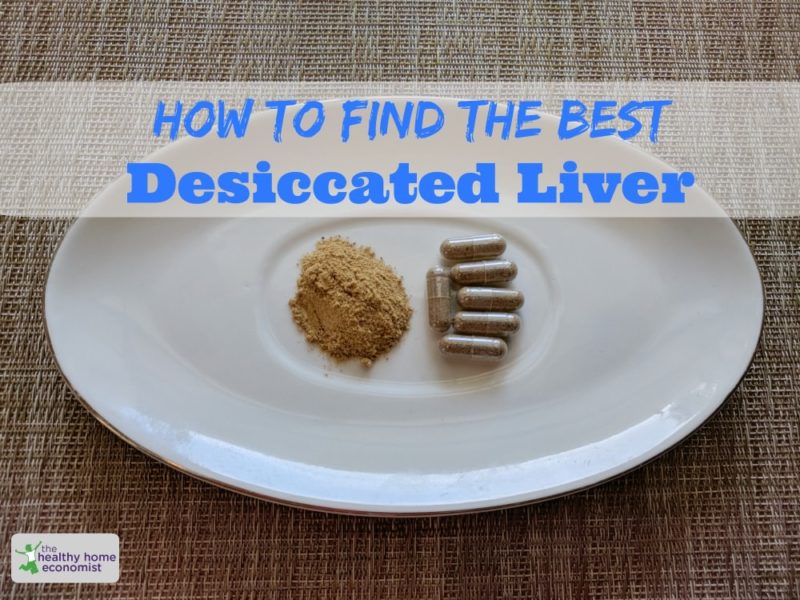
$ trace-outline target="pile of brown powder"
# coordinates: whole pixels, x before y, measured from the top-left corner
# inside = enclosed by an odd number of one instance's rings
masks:
[[[401,278],[368,247],[358,245],[339,237],[318,240],[314,250],[302,258],[300,265],[301,273],[297,283],[297,293],[289,303],[294,320],[304,332],[307,340],[315,344],[336,360],[359,358],[365,366],[370,366],[373,360],[390,350],[399,340],[407,329],[412,311]]]

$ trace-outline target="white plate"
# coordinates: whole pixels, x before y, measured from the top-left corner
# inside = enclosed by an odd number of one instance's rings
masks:
[[[45,314],[50,341],[63,374],[96,417],[135,447],[191,475],[240,492],[292,504],[353,513],[421,514],[468,511],[540,500],[588,487],[625,472],[662,453],[691,433],[720,407],[748,367],[760,334],[763,307],[760,277],[746,243],[728,218],[682,219],[261,219],[147,219],[81,218],[68,232],[53,262],[46,289]],[[337,233],[371,246],[404,277],[415,311],[409,332],[391,354],[368,371],[357,364],[333,365],[306,343],[291,320],[287,304],[294,291],[298,260],[322,236]],[[492,231],[504,234],[520,274],[514,285],[526,293],[522,331],[514,338],[508,359],[497,365],[442,360],[425,322],[424,275],[445,236]],[[236,141],[209,138],[175,144],[157,153],[157,160],[212,171],[226,145],[236,144],[238,155],[261,159],[265,149],[246,138]],[[628,144],[610,143],[602,161],[627,168],[657,168],[660,163]],[[94,207],[118,203],[127,184],[118,180],[95,200]],[[399,160],[388,144],[376,144],[371,152],[388,163]],[[268,115],[253,119],[268,131]],[[714,203],[698,188],[696,201]],[[324,151],[307,161],[326,161]],[[495,160],[515,160],[497,153]]]

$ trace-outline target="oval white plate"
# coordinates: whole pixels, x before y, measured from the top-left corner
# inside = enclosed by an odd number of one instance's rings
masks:
[[[53,262],[46,289],[45,314],[51,346],[65,376],[93,414],[132,445],[182,471],[236,491],[291,504],[352,513],[424,514],[476,510],[545,499],[588,487],[632,469],[678,443],[718,409],[746,371],[759,338],[763,308],[760,277],[746,243],[728,218],[678,219],[274,219],[125,219],[84,217],[69,230]],[[322,236],[336,233],[372,247],[404,277],[415,311],[410,330],[390,356],[367,371],[357,364],[333,365],[305,342],[291,320],[287,304],[294,291],[298,260]],[[508,359],[496,366],[443,360],[425,323],[424,275],[445,236],[493,231],[503,233],[520,273],[514,285],[526,293],[522,331],[514,338]],[[250,136],[235,141],[210,138],[172,144],[153,158],[183,168],[213,171],[232,143],[239,159],[261,160],[265,149]],[[610,142],[596,163],[657,170],[664,165],[630,145]],[[121,179],[97,197],[94,207],[120,202],[126,185]],[[369,150],[388,164],[401,160],[386,142]],[[325,164],[325,151],[303,159],[303,166]],[[269,133],[271,117],[261,114],[251,122]],[[519,160],[497,146],[495,161]],[[558,170],[561,164],[544,153],[538,158]],[[714,203],[699,189],[693,192],[696,201]],[[414,156],[414,142],[403,150]],[[437,154],[427,141],[427,156]]]

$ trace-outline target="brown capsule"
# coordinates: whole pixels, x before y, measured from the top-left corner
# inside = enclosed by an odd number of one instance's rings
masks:
[[[452,267],[450,271],[451,278],[456,282],[460,284],[484,284],[508,282],[514,279],[517,274],[517,266],[511,261],[503,259],[484,260],[482,261],[461,263]]]
[[[444,332],[450,328],[451,320],[451,305],[449,272],[446,268],[438,266],[429,269],[426,276],[427,290],[428,315],[430,327],[437,331]]]
[[[518,315],[511,313],[489,312],[462,312],[457,312],[453,320],[454,331],[458,333],[494,336],[504,336],[516,333],[519,330],[521,321]]]
[[[519,291],[511,289],[478,287],[463,287],[458,291],[457,296],[459,305],[465,309],[495,311],[512,311],[521,307],[524,302],[524,295]]]
[[[439,348],[442,353],[446,355],[492,360],[500,360],[506,356],[508,349],[506,342],[502,339],[489,337],[473,336],[449,334],[441,338],[439,342]]]
[[[498,234],[484,234],[473,236],[447,239],[440,245],[440,251],[443,257],[450,260],[468,260],[498,257],[506,250],[506,242],[503,237]]]

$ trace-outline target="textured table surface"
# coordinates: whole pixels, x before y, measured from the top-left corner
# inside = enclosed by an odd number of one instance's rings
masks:
[[[800,288],[800,220],[751,220],[738,222],[760,266],[766,293],[765,328],[752,368],[721,411],[679,447],[634,473],[594,489],[544,504],[470,516],[400,520],[332,516],[282,507],[216,489],[158,464],[114,437],[82,408],[58,372],[45,340],[40,302],[47,268],[68,221],[0,217],[0,499],[0,528],[6,545],[15,532],[117,532],[121,540],[121,579],[117,585],[11,585],[8,560],[1,561],[0,597],[484,598],[800,598]],[[193,3],[0,2],[0,77],[3,82],[65,80],[472,80],[591,79],[796,80],[800,77],[800,5],[793,1],[760,3],[611,1],[603,4],[545,2],[522,6],[512,2],[340,3],[290,3],[226,4],[204,0]],[[5,178],[8,158],[0,150],[0,171]]]

